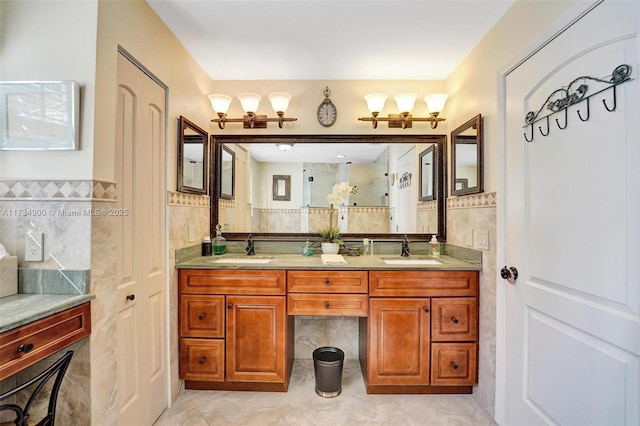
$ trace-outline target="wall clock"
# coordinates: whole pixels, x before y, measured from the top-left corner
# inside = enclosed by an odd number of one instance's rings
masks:
[[[317,113],[317,117],[320,124],[325,127],[329,127],[333,125],[337,117],[337,110],[335,106],[332,102],[329,97],[331,93],[327,85],[323,92],[325,98],[318,108]]]

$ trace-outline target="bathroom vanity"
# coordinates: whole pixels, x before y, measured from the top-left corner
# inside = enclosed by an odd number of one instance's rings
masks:
[[[359,359],[368,393],[470,393],[477,380],[478,360],[478,277],[480,266],[442,255],[438,264],[418,265],[397,257],[397,262],[374,256],[348,257],[346,265],[322,265],[319,256],[277,255],[252,262],[226,255],[229,263],[219,261],[224,257],[198,258],[179,264],[179,287],[180,375],[188,389],[287,391],[294,357],[294,315],[345,316],[359,317]]]

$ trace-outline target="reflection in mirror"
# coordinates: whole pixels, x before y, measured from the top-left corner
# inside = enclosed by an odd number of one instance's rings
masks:
[[[435,146],[430,146],[420,154],[420,159],[419,163],[420,167],[420,201],[430,201],[435,199],[434,190],[434,184],[436,176],[434,164],[435,164],[435,154],[436,156]]]
[[[207,181],[208,171],[208,136],[206,132],[184,117],[180,115],[178,130],[178,168],[177,191],[189,193],[204,194],[208,193]]]
[[[346,238],[360,239],[364,236],[374,238],[397,239],[405,233],[416,239],[428,239],[434,234],[444,240],[444,203],[437,200],[444,200],[444,156],[436,154],[445,149],[446,136],[344,136],[249,136],[231,135],[212,137],[216,152],[233,151],[243,159],[237,161],[235,199],[232,203],[219,194],[220,200],[212,199],[212,224],[220,223],[230,239],[246,239],[247,235],[294,239],[317,239],[320,230],[328,227],[331,215],[330,204],[327,198],[335,184],[345,182],[358,189],[339,206],[334,206],[334,227],[337,209],[337,224]],[[431,200],[420,201],[419,179],[408,179],[400,186],[400,176],[419,176],[419,154],[430,148],[432,159]],[[275,176],[290,176],[289,199],[280,199],[281,184],[275,180]],[[289,151],[283,152],[275,145],[283,143],[294,144]],[[239,201],[240,194],[246,194],[246,200]]]
[[[220,198],[231,200],[234,200],[235,190],[235,153],[232,149],[222,146],[220,183]]]
[[[273,175],[273,201],[290,201],[291,195],[291,175]]]
[[[483,191],[483,148],[482,117],[479,113],[478,115],[465,123],[456,129],[451,133],[452,151],[452,164],[451,195],[462,195],[479,193]]]

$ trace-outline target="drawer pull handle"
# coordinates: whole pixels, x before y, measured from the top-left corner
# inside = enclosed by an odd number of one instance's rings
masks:
[[[206,359],[206,357],[202,357],[198,362],[201,366],[202,365],[205,363]]]
[[[451,319],[454,324],[458,324],[459,322],[459,321],[456,317],[452,317],[452,319]]]
[[[454,362],[451,362],[451,367],[455,370],[459,369],[458,368],[458,365]]]
[[[199,320],[203,320],[205,318],[206,314],[204,312],[202,313],[198,316]]]
[[[133,301],[135,298],[135,294],[130,294],[126,296],[126,299],[130,301]]]
[[[233,304],[231,303],[230,302],[227,306],[227,310],[228,308],[229,310],[233,308]]]
[[[329,302],[325,302],[325,308],[328,308],[326,309],[330,308],[330,303]]]
[[[429,311],[430,311],[428,307],[427,307],[423,308],[423,309],[425,313],[429,313]]]
[[[325,285],[328,285],[326,286],[330,285],[330,280],[329,279],[325,279]]]
[[[32,351],[34,347],[34,345],[30,343],[28,344],[24,344],[19,346],[17,350],[19,352],[28,353]]]

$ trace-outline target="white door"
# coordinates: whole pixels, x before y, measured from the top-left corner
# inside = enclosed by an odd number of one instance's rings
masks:
[[[399,173],[395,183],[397,190],[396,229],[391,231],[395,233],[415,233],[417,228],[417,217],[416,213],[417,205],[417,188],[419,184],[419,177],[417,171],[417,162],[416,149],[415,146],[397,159],[396,169]]]
[[[508,75],[506,79],[506,98],[504,260],[506,266],[515,267],[519,273],[514,285],[506,283],[504,423],[511,425],[555,424],[570,425],[639,425],[640,285],[640,154],[638,64],[639,3],[604,1]],[[568,107],[566,123],[563,111],[546,118],[524,129],[525,113],[539,109],[554,90],[566,87],[579,76],[607,77],[620,64],[630,64],[632,81],[617,85],[616,110],[606,111],[614,105],[612,88],[594,96],[587,100]],[[590,79],[578,81],[589,86],[585,96],[591,95],[607,85]],[[539,117],[549,114],[545,108]]]
[[[122,55],[118,55],[118,70],[115,177],[117,182],[119,215],[115,218],[115,228],[118,233],[117,256],[117,345],[118,375],[117,397],[118,405],[118,425],[151,425],[167,406],[167,373],[165,319],[165,212],[164,208],[165,122],[165,90]]]

